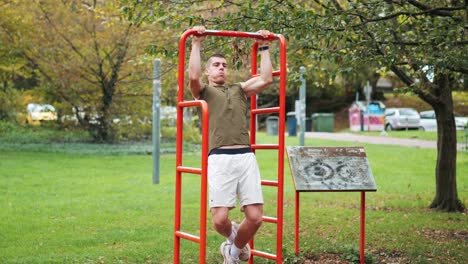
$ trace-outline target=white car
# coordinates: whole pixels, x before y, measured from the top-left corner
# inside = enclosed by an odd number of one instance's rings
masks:
[[[415,109],[411,108],[387,108],[385,111],[385,130],[390,130],[413,129],[419,129],[420,119],[419,113]]]
[[[429,110],[431,111],[426,111],[420,112],[420,118],[421,116],[419,130],[428,131],[437,131],[437,123],[434,110]],[[455,117],[455,121],[456,129],[459,130],[464,130],[467,125],[468,127],[468,117],[463,117],[460,115],[456,113],[454,113]]]
[[[52,121],[57,120],[57,114],[55,109],[52,105],[48,104],[41,104],[29,103],[27,106],[27,113],[26,122],[30,124],[40,124],[41,121]]]

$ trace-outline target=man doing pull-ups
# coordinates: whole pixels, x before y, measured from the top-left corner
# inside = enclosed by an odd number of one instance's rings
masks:
[[[256,39],[259,45],[258,49],[261,57],[260,74],[245,81],[232,84],[226,84],[228,70],[229,66],[224,55],[216,54],[209,57],[203,71],[200,54],[205,31],[204,26],[197,26],[193,28],[198,34],[193,36],[189,65],[190,90],[195,99],[207,101],[209,112],[209,148],[208,167],[209,203],[214,229],[228,240],[222,243],[220,249],[224,259],[224,264],[233,264],[248,260],[251,254],[248,242],[255,234],[262,224],[263,208],[263,199],[260,174],[255,156],[250,147],[250,138],[247,126],[247,97],[258,94],[272,82],[272,64],[270,58],[268,37],[271,32],[264,30],[257,31],[264,38]],[[245,214],[244,220],[239,224],[230,221],[228,212],[236,206],[236,199],[238,197],[241,211]],[[207,85],[202,82],[203,73],[207,78]]]

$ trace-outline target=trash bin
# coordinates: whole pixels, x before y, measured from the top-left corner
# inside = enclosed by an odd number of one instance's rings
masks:
[[[297,124],[296,113],[294,112],[288,112],[287,115],[288,134],[290,136],[296,136],[297,134]]]
[[[279,118],[276,116],[268,116],[266,120],[266,124],[267,134],[272,135],[277,135],[278,133],[278,124]]]
[[[333,132],[334,124],[334,114],[332,113],[316,113],[312,115],[312,130],[318,132]]]

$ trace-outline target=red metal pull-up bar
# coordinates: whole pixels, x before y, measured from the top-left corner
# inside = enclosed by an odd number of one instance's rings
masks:
[[[176,145],[176,181],[174,251],[174,263],[179,264],[180,260],[180,238],[199,243],[199,263],[205,263],[206,259],[206,229],[207,171],[208,149],[208,122],[209,118],[208,109],[206,102],[202,100],[188,101],[184,101],[185,63],[185,49],[186,39],[191,35],[199,35],[197,31],[192,29],[184,32],[181,37],[179,43],[178,82],[177,126]],[[270,34],[266,39],[279,41],[280,55],[280,69],[273,72],[273,76],[279,76],[280,82],[279,106],[269,108],[257,109],[257,104],[255,95],[251,97],[251,111],[250,136],[251,146],[254,152],[258,149],[272,149],[278,151],[278,180],[274,181],[262,180],[262,186],[278,187],[277,200],[277,217],[271,217],[264,216],[262,221],[277,224],[276,254],[271,254],[254,249],[253,239],[249,242],[252,249],[252,255],[275,260],[278,264],[282,262],[283,207],[284,191],[284,133],[286,82],[286,42],[283,36],[278,34]],[[182,166],[183,114],[183,107],[198,106],[202,108],[202,152],[201,169]],[[181,223],[181,207],[182,173],[186,173],[201,174],[200,236],[197,236],[180,231]],[[260,114],[268,114],[275,113],[279,115],[278,138],[278,144],[256,144],[256,116]],[[244,38],[261,39],[265,39],[260,33],[228,31],[210,30],[206,30],[203,35]],[[258,43],[254,42],[252,49],[251,74],[252,77],[257,75],[257,51]],[[253,257],[250,257],[249,263],[253,264]]]

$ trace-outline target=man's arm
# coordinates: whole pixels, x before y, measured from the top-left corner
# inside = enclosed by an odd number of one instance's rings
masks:
[[[201,81],[202,75],[201,55],[200,55],[202,43],[203,39],[204,41],[204,36],[195,36],[195,34],[192,38],[192,45],[191,52],[189,60],[189,78],[190,82],[189,84],[191,92],[194,98],[198,99],[203,89],[203,85]],[[202,26],[197,26],[192,29],[199,31],[197,32],[202,35],[205,31],[205,28]]]
[[[259,50],[261,58],[260,69],[260,76],[253,77],[245,82],[241,82],[241,86],[246,96],[248,97],[252,95],[260,93],[267,86],[272,83],[273,79],[272,72],[272,65],[269,50],[269,46],[270,42],[265,39],[261,40],[257,40],[259,45],[259,47],[264,50]],[[269,36],[270,32],[262,30],[258,32],[265,37],[265,38]]]

